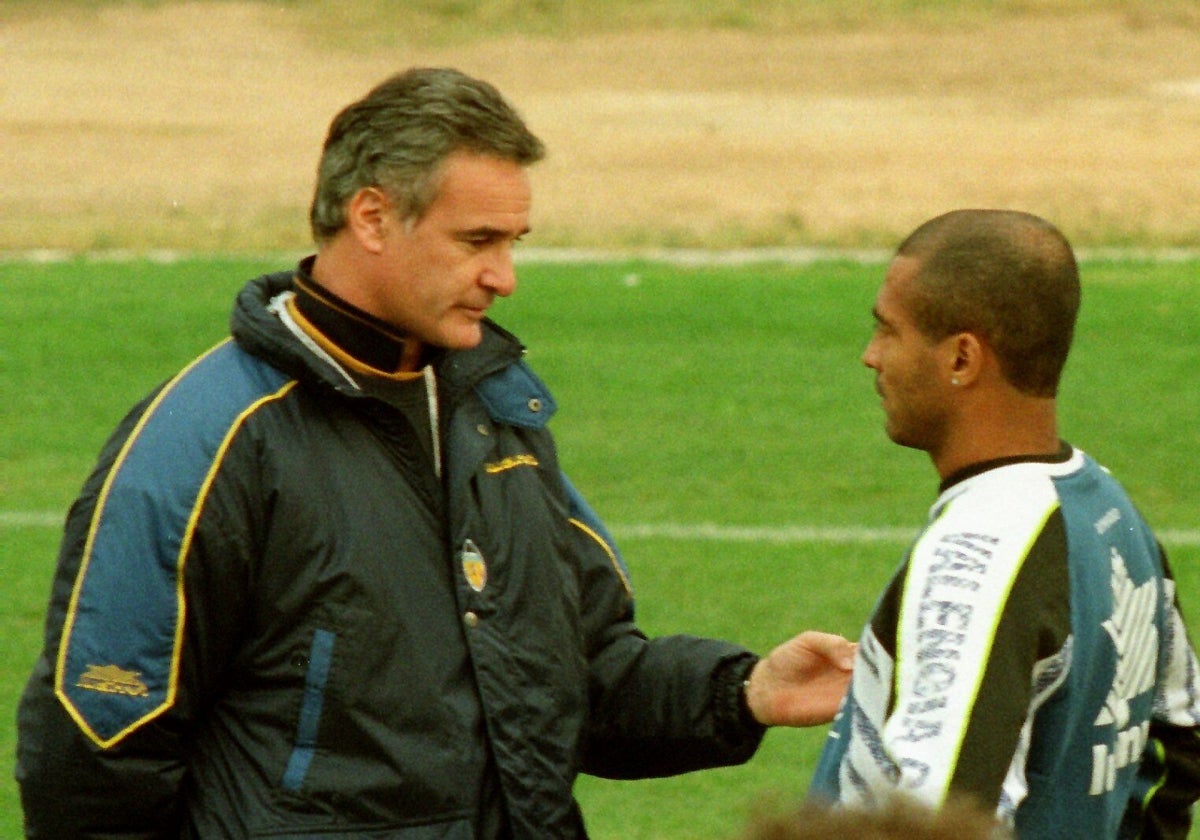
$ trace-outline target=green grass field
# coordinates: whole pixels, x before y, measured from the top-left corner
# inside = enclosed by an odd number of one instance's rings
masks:
[[[493,313],[530,345],[529,359],[555,391],[562,408],[554,423],[565,467],[617,534],[632,571],[642,623],[651,634],[689,632],[727,637],[763,651],[802,628],[818,627],[855,635],[903,549],[904,539],[808,539],[787,528],[881,526],[915,532],[934,493],[935,477],[923,454],[896,448],[884,436],[871,376],[858,359],[871,328],[870,308],[883,266],[831,261],[805,266],[769,265],[693,268],[643,262],[522,266],[522,288]],[[232,296],[247,277],[283,264],[198,258],[175,263],[80,261],[44,265],[0,261],[0,717],[0,838],[20,836],[19,808],[12,776],[13,708],[38,646],[58,534],[41,516],[64,513],[106,435],[134,399],[224,336]],[[1194,289],[1200,262],[1086,262],[1084,309],[1061,400],[1062,433],[1115,470],[1166,539],[1186,603],[1200,601],[1199,429],[1195,421],[1195,375],[1200,357]],[[595,838],[733,838],[756,803],[794,801],[803,792],[824,732],[811,731],[772,731],[759,755],[748,766],[649,782],[582,780],[578,789]],[[703,524],[759,530],[699,532]]]

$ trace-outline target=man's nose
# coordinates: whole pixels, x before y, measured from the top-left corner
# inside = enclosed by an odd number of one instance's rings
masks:
[[[867,367],[873,369],[878,369],[878,355],[875,349],[875,343],[872,339],[865,347],[860,358],[862,363]]]
[[[485,267],[480,282],[500,297],[506,297],[512,294],[515,290],[517,283],[511,245],[506,244],[496,248],[494,254]]]

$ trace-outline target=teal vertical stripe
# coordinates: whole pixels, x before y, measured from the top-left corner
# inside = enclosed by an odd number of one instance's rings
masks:
[[[282,780],[282,786],[288,790],[295,791],[300,789],[307,775],[315,750],[330,666],[334,647],[335,635],[330,631],[319,629],[315,631],[311,647],[302,704],[299,719],[295,744]]]

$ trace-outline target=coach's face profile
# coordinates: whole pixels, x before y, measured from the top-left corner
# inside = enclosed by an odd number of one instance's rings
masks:
[[[381,187],[364,187],[347,204],[347,231],[359,245],[361,257],[353,292],[347,291],[347,300],[402,331],[415,344],[451,349],[466,349],[476,346],[482,338],[481,323],[495,298],[508,296],[517,288],[511,248],[528,231],[532,195],[527,173],[523,165],[496,157],[458,151],[445,158],[434,178],[438,191],[422,216],[403,219],[392,200]]]

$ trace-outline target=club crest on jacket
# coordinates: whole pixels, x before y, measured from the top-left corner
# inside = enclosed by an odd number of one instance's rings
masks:
[[[468,539],[463,544],[460,554],[462,568],[468,583],[475,592],[482,592],[487,582],[487,569],[484,557],[472,540]]]

